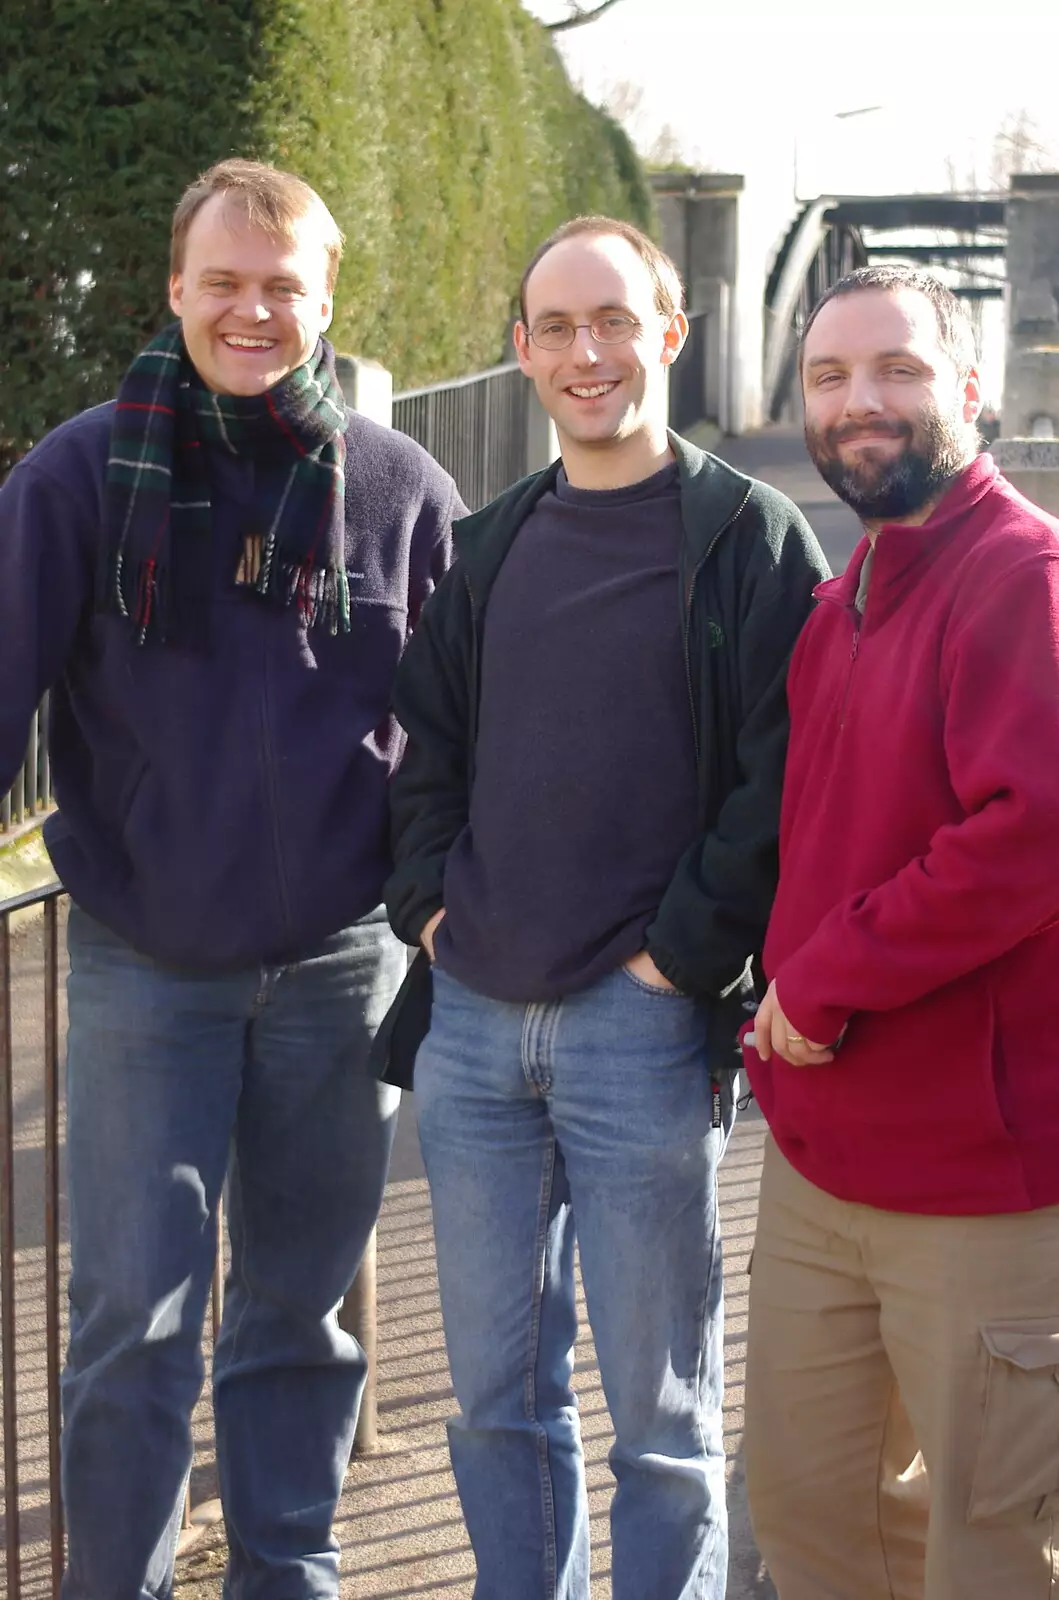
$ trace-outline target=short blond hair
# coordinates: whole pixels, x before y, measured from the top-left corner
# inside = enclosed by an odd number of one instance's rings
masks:
[[[529,280],[537,265],[555,247],[568,239],[580,236],[617,237],[628,243],[646,266],[651,277],[656,309],[667,321],[684,308],[684,286],[674,262],[642,231],[627,221],[596,214],[578,216],[559,226],[537,248],[523,273],[519,293],[519,304],[522,323],[527,324],[526,297]]]
[[[232,157],[210,167],[189,185],[178,202],[172,219],[170,273],[179,274],[183,269],[187,235],[195,216],[212,196],[222,194],[241,210],[248,225],[260,227],[271,236],[293,244],[295,223],[316,212],[322,223],[322,240],[327,260],[326,281],[329,294],[334,290],[343,251],[343,236],[323,200],[306,182],[294,175],[265,163]]]

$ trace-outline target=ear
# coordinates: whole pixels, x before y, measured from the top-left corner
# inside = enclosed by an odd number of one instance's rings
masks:
[[[182,303],[183,293],[182,274],[174,273],[169,277],[168,292],[168,300],[170,308],[178,318],[182,315]]]
[[[677,358],[687,338],[689,330],[688,319],[683,311],[677,311],[670,321],[664,332],[661,359],[663,365],[672,364]]]
[[[321,308],[321,331],[326,331],[329,327],[333,318],[334,306],[333,295],[328,293],[323,302]]]
[[[521,320],[516,322],[513,331],[513,341],[519,365],[523,373],[528,376],[532,376],[532,358],[528,330]]]
[[[977,369],[972,368],[965,378],[961,389],[963,404],[962,414],[965,422],[970,423],[976,422],[982,410],[981,382]]]

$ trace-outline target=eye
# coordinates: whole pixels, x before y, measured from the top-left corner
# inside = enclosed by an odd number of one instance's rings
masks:
[[[820,387],[831,386],[835,383],[841,380],[841,374],[837,372],[826,372],[818,375],[814,381],[816,387]]]
[[[290,284],[282,284],[275,287],[274,292],[280,299],[292,299],[298,296],[301,292],[297,286]]]
[[[914,378],[918,376],[916,370],[906,366],[892,366],[886,369],[886,374],[906,378]]]
[[[233,279],[216,277],[207,280],[207,286],[214,289],[225,290],[231,290],[234,286]]]
[[[601,318],[597,324],[599,328],[607,332],[623,332],[637,327],[638,325],[635,319],[622,315],[615,315]]]
[[[551,321],[538,324],[534,331],[538,335],[546,337],[556,337],[565,335],[569,330],[569,325],[560,321]]]

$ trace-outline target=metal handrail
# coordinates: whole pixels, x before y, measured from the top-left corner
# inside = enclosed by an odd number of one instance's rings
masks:
[[[57,1597],[64,1568],[65,1536],[61,1487],[61,1411],[60,1398],[61,1343],[59,1102],[59,902],[67,893],[59,881],[0,901],[0,1312],[6,1577],[8,1600],[22,1600],[18,1444],[18,1393],[16,1363],[16,1259],[14,1155],[15,1150],[11,922],[16,913],[42,908],[44,956],[45,1283],[49,1514],[52,1591]],[[377,1411],[375,1393],[376,1309],[375,1234],[373,1230],[361,1268],[341,1307],[340,1325],[358,1339],[369,1359],[369,1376],[356,1429],[355,1450],[367,1454],[377,1447]],[[212,1285],[211,1332],[216,1345],[223,1308],[223,1215],[220,1201],[217,1210],[217,1246]],[[180,1551],[221,1514],[219,1501],[209,1500],[193,1509],[186,1496]]]
[[[443,380],[417,389],[395,392],[393,397],[395,403],[460,389],[476,384],[485,379],[505,376],[521,371],[517,362],[505,362],[489,368],[453,379]]]
[[[12,977],[10,921],[13,913],[40,905],[44,915],[45,1007],[44,1035],[45,1113],[45,1289],[51,1575],[53,1592],[57,1596],[64,1565],[64,1529],[60,1479],[60,1394],[59,1175],[58,902],[65,889],[57,882],[0,902],[0,1340],[2,1344],[5,1529],[7,1590],[10,1600],[21,1600],[21,1572],[17,1422],[17,1380],[15,1364],[15,1265]]]
[[[392,426],[417,440],[453,477],[464,501],[475,511],[529,471],[529,438],[531,387],[516,363],[508,363],[465,377],[393,396]]]
[[[31,722],[25,759],[10,790],[0,796],[0,842],[6,833],[28,824],[51,809],[54,803],[48,736],[48,696],[45,694]]]
[[[7,1593],[11,1600],[21,1600],[21,1534],[18,1447],[18,1387],[16,1365],[16,1249],[14,1171],[14,1062],[13,1058],[11,920],[15,914],[40,907],[43,912],[44,974],[45,1263],[46,1370],[51,1593],[58,1595],[65,1562],[65,1534],[61,1484],[61,1444],[60,1191],[58,986],[59,982],[58,907],[67,890],[58,881],[0,901],[0,1342],[2,1346],[4,1494]],[[217,1218],[218,1242],[212,1284],[212,1333],[216,1343],[223,1304],[222,1210],[219,1203]],[[194,1524],[205,1525],[220,1517],[219,1505],[208,1502],[193,1513],[189,1497],[185,1498],[184,1543]]]

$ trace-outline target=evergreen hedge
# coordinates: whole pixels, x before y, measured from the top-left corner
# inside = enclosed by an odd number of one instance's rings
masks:
[[[332,332],[337,347],[384,361],[403,388],[486,367],[501,358],[520,270],[537,243],[556,223],[581,210],[604,210],[650,226],[651,204],[646,178],[624,133],[571,88],[549,35],[515,0],[4,0],[0,76],[0,473],[57,421],[110,395],[129,360],[164,320],[170,215],[180,191],[200,170],[229,153],[260,157],[297,171],[322,193],[348,237]]]

